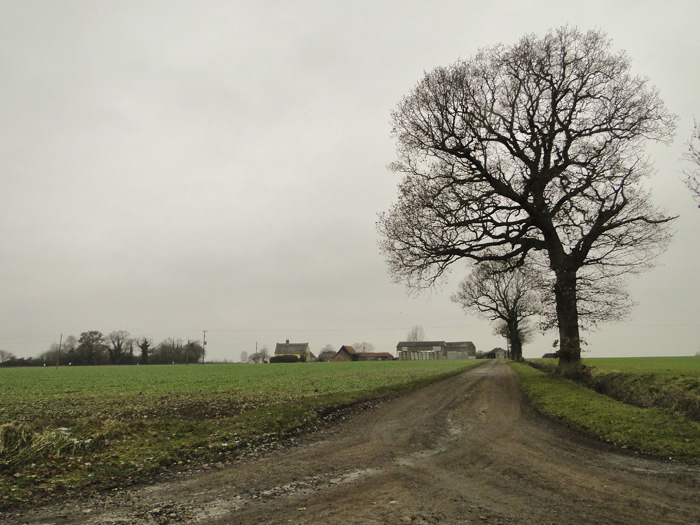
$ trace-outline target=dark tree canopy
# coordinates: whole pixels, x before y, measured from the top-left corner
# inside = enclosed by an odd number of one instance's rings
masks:
[[[131,362],[133,357],[132,352],[126,355],[127,350],[133,350],[133,341],[130,337],[129,331],[121,330],[110,332],[106,337],[107,349],[110,361],[113,364],[119,364],[125,362]]]
[[[429,71],[392,114],[398,157],[392,169],[405,174],[396,204],[378,220],[382,248],[395,279],[416,288],[433,285],[455,261],[466,258],[478,263],[502,259],[517,267],[533,254],[542,253],[554,276],[554,293],[560,344],[560,364],[578,364],[580,349],[577,283],[579,275],[600,273],[609,278],[647,269],[670,238],[670,217],[655,208],[639,182],[652,171],[643,154],[646,140],[666,141],[672,139],[675,117],[668,113],[657,91],[645,79],[632,75],[626,54],[611,52],[609,39],[599,31],[582,32],[565,26],[539,38],[529,35],[513,46],[498,46],[481,51],[474,58]]]
[[[106,344],[104,336],[100,331],[89,331],[82,332],[78,340],[78,345],[76,349],[76,353],[79,361],[83,364],[91,365],[104,364],[107,360]]]

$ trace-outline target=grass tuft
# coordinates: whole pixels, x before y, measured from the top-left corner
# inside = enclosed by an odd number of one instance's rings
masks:
[[[0,425],[0,471],[15,468],[25,463],[38,461],[49,457],[75,453],[81,450],[88,450],[91,440],[81,441],[71,436],[69,431],[63,428],[49,429],[38,432],[33,430],[25,423],[7,423]]]

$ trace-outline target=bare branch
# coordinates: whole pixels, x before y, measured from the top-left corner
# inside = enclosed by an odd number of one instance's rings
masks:
[[[700,128],[696,122],[694,125],[693,134],[687,144],[687,150],[683,158],[692,165],[684,171],[684,181],[694,199],[700,208]]]

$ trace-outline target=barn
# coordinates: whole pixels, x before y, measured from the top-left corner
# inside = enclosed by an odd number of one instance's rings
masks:
[[[457,342],[433,341],[405,341],[397,343],[397,354],[399,360],[432,360],[455,359],[476,359],[476,349],[475,344],[469,341]]]

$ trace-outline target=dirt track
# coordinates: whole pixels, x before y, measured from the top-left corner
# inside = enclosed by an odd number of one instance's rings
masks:
[[[307,442],[291,449],[273,452],[261,458],[241,460],[219,468],[147,487],[135,488],[83,501],[36,509],[19,516],[3,516],[11,523],[53,524],[74,523],[133,524],[156,523],[311,523],[315,524],[488,523],[586,524],[595,523],[700,523],[700,468],[623,453],[583,437],[541,417],[524,404],[514,372],[503,362],[493,362],[386,403],[309,438]]]

